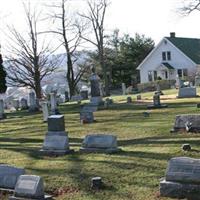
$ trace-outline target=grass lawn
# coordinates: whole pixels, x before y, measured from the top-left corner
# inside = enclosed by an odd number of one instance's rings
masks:
[[[102,109],[94,113],[97,123],[80,125],[79,116],[79,105],[71,103],[61,105],[59,108],[65,117],[66,130],[69,135],[71,149],[78,150],[85,135],[89,133],[111,133],[117,135],[119,147],[124,151],[112,155],[100,154],[81,154],[77,152],[73,154],[60,157],[49,157],[41,156],[38,152],[42,145],[47,128],[47,124],[42,123],[42,113],[30,114],[25,111],[20,111],[11,113],[7,113],[7,119],[0,121],[0,158],[2,163],[23,167],[26,169],[27,174],[33,174],[43,176],[45,183],[45,188],[46,192],[55,195],[55,199],[60,200],[76,199],[87,200],[128,200],[132,199],[137,200],[165,200],[169,199],[159,197],[159,181],[165,174],[167,162],[171,157],[180,156],[188,156],[199,159],[200,155],[198,151],[184,152],[180,150],[183,143],[190,143],[195,150],[200,150],[200,135],[196,134],[173,134],[169,132],[173,125],[176,114],[193,113],[200,113],[195,103],[200,102],[200,98],[176,99],[177,90],[166,90],[161,98],[162,103],[167,103],[170,107],[163,109],[149,110],[151,117],[144,117],[142,113],[146,111],[146,104],[152,101],[152,93],[146,93],[142,94],[143,101],[135,102],[136,95],[132,95],[134,102],[131,104],[126,104],[126,100],[127,96],[119,96],[113,97],[114,103],[108,110]],[[90,179],[95,176],[101,176],[106,187],[100,191],[92,191],[90,188]],[[8,199],[5,196],[0,199]]]

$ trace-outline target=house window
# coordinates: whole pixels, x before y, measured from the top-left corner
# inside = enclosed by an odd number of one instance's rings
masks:
[[[171,52],[169,51],[165,52],[162,52],[162,60],[164,61],[168,61],[166,60],[170,61],[171,59]]]
[[[179,78],[183,78],[188,76],[188,70],[186,69],[178,69],[177,72]]]
[[[154,71],[154,81],[157,80],[157,71]]]
[[[165,61],[166,61],[166,52],[162,52],[162,60]]]
[[[171,52],[169,51],[167,51],[167,60],[171,60]]]
[[[151,82],[153,81],[153,75],[152,71],[148,71],[148,81]]]

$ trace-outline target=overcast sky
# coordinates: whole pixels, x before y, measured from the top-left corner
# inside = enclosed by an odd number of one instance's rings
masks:
[[[106,19],[106,27],[109,32],[117,28],[119,29],[121,33],[128,33],[133,36],[136,32],[140,34],[145,34],[145,36],[150,37],[157,43],[165,36],[169,36],[169,32],[176,32],[176,35],[180,37],[189,37],[200,38],[200,27],[199,29],[200,12],[195,12],[190,15],[186,17],[180,16],[176,11],[183,1],[184,0],[110,0],[112,4],[108,7]],[[1,0],[0,11],[0,26],[5,30],[5,25],[7,24],[11,25],[12,24],[17,27],[23,30],[24,24],[23,9],[21,0]],[[73,0],[74,7],[81,8],[81,10],[85,10],[84,4],[79,0]],[[56,1],[57,0],[31,0],[32,3],[36,3]],[[0,41],[3,46],[4,34],[0,33]],[[44,13],[46,11],[43,9]]]

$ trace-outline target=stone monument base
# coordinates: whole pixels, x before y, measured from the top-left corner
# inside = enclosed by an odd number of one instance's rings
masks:
[[[155,109],[166,108],[169,106],[166,104],[155,105],[153,104],[149,104],[148,106],[147,104],[147,109]]]
[[[103,105],[103,101],[101,96],[97,96],[99,97],[91,97],[90,102],[91,105],[97,105],[95,106],[102,105]]]
[[[160,196],[165,197],[176,198],[180,199],[184,199],[186,198],[192,200],[200,200],[200,185],[196,184],[188,184],[176,182],[168,181],[164,180],[160,182]]]
[[[114,153],[122,151],[120,148],[87,148],[81,147],[79,151],[82,153]]]
[[[62,156],[68,154],[70,154],[74,152],[74,150],[49,150],[41,149],[40,152],[42,155],[47,156]]]
[[[30,198],[26,198],[11,196],[10,195],[9,200],[53,200],[52,196],[48,195],[45,195],[45,197],[41,199],[41,198],[36,199],[34,198],[35,199]]]

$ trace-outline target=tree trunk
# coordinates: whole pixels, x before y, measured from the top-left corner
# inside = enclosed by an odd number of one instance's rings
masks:
[[[40,77],[40,73],[37,69],[35,72],[35,79],[34,77],[35,84],[35,88],[36,98],[41,99],[42,98],[42,94],[41,90],[42,92],[41,87]]]

